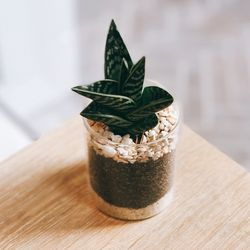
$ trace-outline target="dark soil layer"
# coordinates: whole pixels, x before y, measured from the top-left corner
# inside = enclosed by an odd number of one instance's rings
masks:
[[[96,153],[94,149],[90,147],[89,152],[89,156],[90,163],[89,168],[91,185],[98,195],[105,201],[117,206],[129,208],[143,208],[157,201],[169,190],[172,185],[174,157],[174,150],[155,161],[151,160],[145,163],[136,163],[132,164],[128,163],[119,163],[110,158],[106,158]]]

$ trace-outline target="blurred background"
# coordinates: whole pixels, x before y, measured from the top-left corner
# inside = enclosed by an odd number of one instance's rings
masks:
[[[0,160],[4,159],[50,130],[61,125],[63,121],[79,113],[84,106],[84,99],[69,90],[73,85],[89,83],[103,78],[104,49],[107,31],[112,17],[114,18],[134,60],[138,60],[141,56],[146,55],[146,77],[160,82],[182,102],[185,123],[242,165],[250,169],[250,1],[242,0],[175,0],[119,1],[55,0],[33,1],[29,0],[17,1],[0,1]]]

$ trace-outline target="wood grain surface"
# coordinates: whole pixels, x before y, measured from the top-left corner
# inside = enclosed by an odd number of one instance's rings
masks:
[[[173,202],[166,211],[157,216],[147,220],[136,222],[130,222],[115,220],[104,215],[95,208],[88,186],[88,182],[86,166],[87,162],[85,133],[80,116],[69,121],[61,128],[44,136],[30,146],[24,149],[0,165],[0,249],[214,249],[250,249],[250,175],[241,167],[185,126],[183,128],[178,150],[178,157],[175,181],[175,194]]]

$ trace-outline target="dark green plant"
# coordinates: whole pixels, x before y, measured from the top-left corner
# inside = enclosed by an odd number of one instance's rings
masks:
[[[89,119],[103,123],[109,126],[112,131],[121,135],[130,134],[133,138],[140,137],[142,133],[156,126],[159,121],[155,113],[167,107],[173,102],[173,98],[168,92],[161,88],[156,86],[148,86],[143,89],[143,85],[145,73],[145,57],[143,57],[134,65],[128,51],[119,33],[113,20],[112,19],[107,38],[105,52],[105,79],[91,84],[73,87],[72,90],[80,94],[93,100],[80,114]]]

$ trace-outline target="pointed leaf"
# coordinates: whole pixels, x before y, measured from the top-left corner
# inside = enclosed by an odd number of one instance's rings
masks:
[[[114,90],[112,86],[116,86],[117,87],[118,86],[117,82],[113,82],[114,85],[112,85],[110,81],[109,80],[109,84],[105,84],[108,82],[106,81],[100,81],[89,85],[77,86],[71,89],[74,91],[79,94],[89,98],[97,102],[98,103],[116,110],[121,111],[125,111],[136,106],[134,102],[131,98],[124,96],[114,94],[110,94],[117,91],[117,89]],[[106,93],[102,92],[106,90]]]
[[[143,86],[144,79],[145,73],[145,57],[142,57],[132,68],[128,78],[127,79],[124,83],[123,86],[122,94],[123,94],[130,97],[131,98],[136,102],[140,99]]]
[[[73,87],[72,90],[76,92],[79,90],[77,89],[85,89],[89,91],[100,93],[113,94],[117,94],[118,92],[119,83],[117,81],[106,79],[107,80],[102,80],[95,82],[91,84],[79,86]]]
[[[110,26],[106,41],[105,54],[105,78],[108,79],[119,80],[120,76],[120,66],[124,57],[127,63],[129,68],[133,65],[131,58],[127,49],[119,33],[113,20],[112,19]]]
[[[130,134],[134,135],[138,135],[145,132],[146,131],[155,127],[158,123],[158,119],[156,115],[155,114],[151,114],[153,115],[147,116],[133,124],[128,130]]]
[[[133,63],[127,48],[118,30],[116,29],[118,28],[115,28],[115,32],[114,33],[116,44],[119,46],[121,55],[126,61],[128,65],[129,70],[133,65]]]
[[[124,81],[128,78],[129,72],[129,71],[126,64],[125,60],[123,58],[120,70],[119,86],[119,93],[121,93]]]
[[[114,126],[123,127],[127,127],[132,125],[132,122],[129,121],[119,116],[113,114],[112,111],[106,108],[95,102],[92,102],[80,113],[82,116],[95,121],[102,122],[107,125],[110,126],[110,125]]]
[[[173,97],[165,90],[159,87],[155,86],[144,87],[143,93],[141,97],[140,103],[138,104],[139,108],[137,108],[137,109],[128,115],[129,119],[133,120],[137,120],[151,113],[154,113],[159,111],[167,107],[172,104],[173,100]]]

